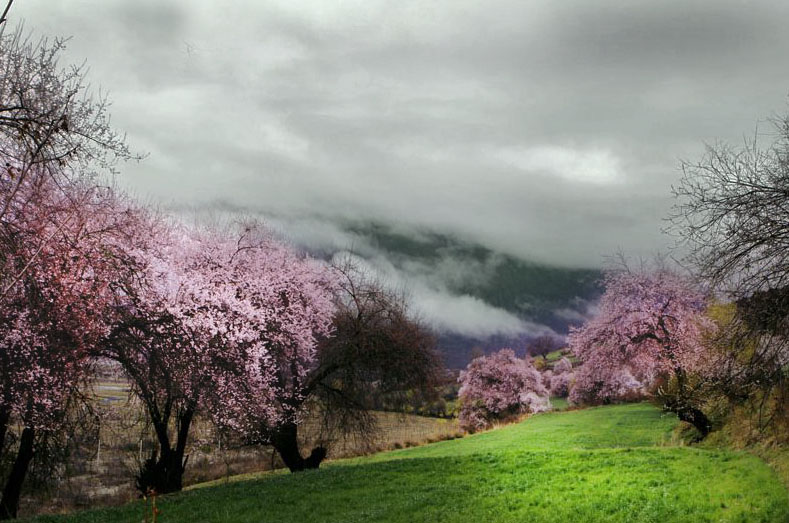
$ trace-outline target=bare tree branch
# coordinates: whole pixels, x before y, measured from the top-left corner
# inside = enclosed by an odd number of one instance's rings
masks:
[[[14,0],[9,0],[3,12],[0,16],[0,25],[1,25],[7,21],[7,15],[12,5]]]

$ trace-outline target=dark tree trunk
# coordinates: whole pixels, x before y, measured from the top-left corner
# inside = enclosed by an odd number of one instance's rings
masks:
[[[164,447],[159,454],[155,450],[142,466],[136,481],[136,487],[143,494],[147,495],[152,491],[161,494],[180,491],[183,486],[182,481],[185,465],[183,455],[168,447]]]
[[[692,407],[684,407],[674,410],[680,420],[689,423],[695,427],[700,434],[700,436],[697,441],[703,440],[711,431],[711,424],[707,416],[699,409]]]
[[[699,409],[689,404],[692,394],[688,389],[686,372],[680,367],[675,367],[674,371],[677,382],[677,388],[678,392],[671,396],[668,395],[664,397],[664,409],[675,413],[681,421],[687,422],[695,427],[700,435],[695,441],[702,441],[711,431],[711,424],[707,416]]]
[[[311,469],[317,469],[326,456],[327,452],[325,448],[320,446],[313,449],[307,458],[303,458],[299,450],[298,437],[298,427],[295,423],[289,422],[281,426],[276,432],[271,439],[272,444],[280,455],[284,462],[291,472],[296,472]]]
[[[701,410],[686,403],[676,398],[664,398],[663,407],[664,410],[675,413],[680,420],[689,423],[699,432],[699,437],[694,441],[701,441],[710,433],[712,428],[709,419]]]
[[[19,447],[16,458],[6,483],[0,503],[0,520],[12,519],[17,517],[22,485],[34,454],[34,429],[27,427],[22,430]]]
[[[180,491],[183,487],[183,476],[188,458],[184,457],[190,428],[194,415],[194,409],[186,409],[179,418],[178,429],[175,449],[171,447],[169,438],[167,434],[167,426],[161,422],[155,423],[155,429],[159,443],[160,451],[157,456],[156,450],[142,465],[136,480],[136,487],[143,495],[147,495],[151,489],[158,494],[163,494]]]
[[[6,433],[7,433],[8,424],[10,420],[10,409],[4,407],[0,409],[0,452],[4,449]]]

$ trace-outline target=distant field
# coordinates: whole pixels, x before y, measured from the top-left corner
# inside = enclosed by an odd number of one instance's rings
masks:
[[[675,521],[789,521],[789,496],[773,471],[757,458],[745,453],[689,448],[674,444],[671,433],[677,421],[645,403],[537,415],[519,424],[452,441],[329,463],[322,469],[299,474],[267,473],[252,479],[159,498],[160,522],[333,522],[360,521],[417,522],[534,521],[579,522],[604,521],[670,522]],[[123,522],[143,520],[141,502],[116,509],[87,512],[63,518],[41,518],[35,521]]]

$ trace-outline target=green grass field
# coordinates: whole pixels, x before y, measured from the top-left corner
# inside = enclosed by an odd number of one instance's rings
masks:
[[[646,403],[542,414],[517,424],[460,439],[330,463],[318,470],[299,474],[269,473],[250,479],[159,498],[160,522],[379,522],[429,522],[602,521],[669,522],[740,521],[789,522],[789,495],[773,471],[759,459],[747,453],[692,448],[672,444],[672,432],[676,421]],[[123,507],[82,513],[66,517],[43,517],[34,521],[135,522],[143,520],[143,506],[141,502]]]
[[[564,352],[561,350],[557,350],[549,353],[544,356],[544,358],[547,362],[552,363],[558,362],[563,356],[564,358]]]

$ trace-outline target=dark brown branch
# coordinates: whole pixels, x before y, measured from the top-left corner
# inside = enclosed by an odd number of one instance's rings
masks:
[[[0,16],[0,25],[4,24],[7,20],[7,15],[12,5],[14,0],[9,0],[7,3],[3,12]]]

